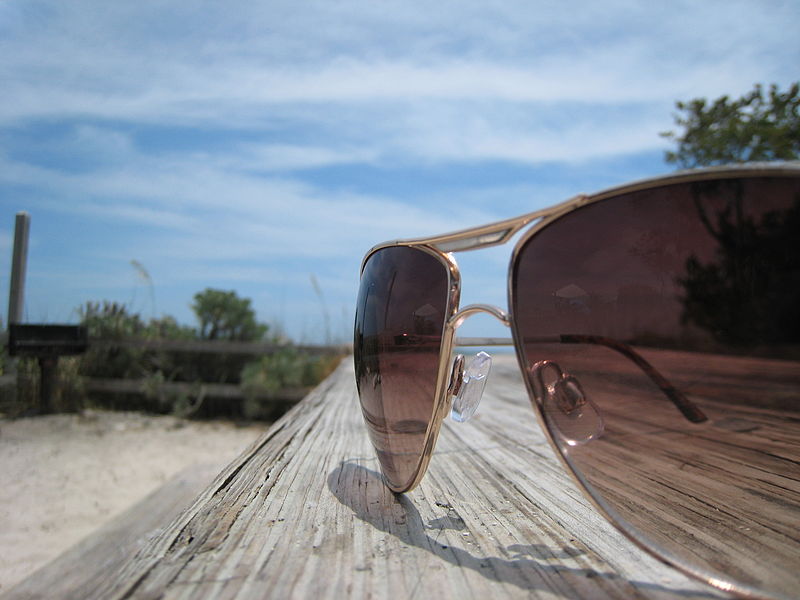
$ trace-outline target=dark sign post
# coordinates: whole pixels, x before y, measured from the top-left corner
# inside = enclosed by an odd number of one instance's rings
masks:
[[[11,275],[9,290],[8,323],[8,354],[13,357],[22,356],[37,357],[40,368],[40,412],[47,413],[51,410],[50,402],[56,386],[58,356],[84,353],[88,346],[88,335],[85,327],[73,325],[22,324],[24,300],[24,294],[30,220],[30,214],[20,211],[16,216]]]
[[[21,322],[24,302],[24,293],[30,220],[30,215],[25,212],[16,213],[11,275],[9,290],[8,325]]]
[[[40,368],[40,413],[46,413],[51,411],[50,401],[56,385],[58,358],[64,355],[73,355],[85,352],[88,346],[88,336],[86,327],[74,325],[27,324],[11,324],[9,328],[9,355],[14,356],[29,356],[37,358]]]

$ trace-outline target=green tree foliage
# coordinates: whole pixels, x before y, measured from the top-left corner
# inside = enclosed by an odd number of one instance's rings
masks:
[[[160,318],[153,319],[147,324],[146,337],[165,340],[188,340],[196,338],[196,331],[191,327],[179,324],[174,317],[167,315]]]
[[[793,160],[800,158],[800,83],[794,83],[786,92],[782,92],[773,84],[766,94],[761,85],[756,85],[752,91],[737,99],[723,96],[711,102],[701,98],[675,103],[680,114],[675,114],[675,122],[680,130],[661,133],[663,137],[673,140],[678,144],[677,150],[665,152],[666,162],[686,168],[755,161]]]
[[[268,329],[267,325],[257,322],[255,312],[252,308],[250,299],[238,297],[235,291],[226,291],[209,288],[203,291],[195,294],[192,308],[196,315],[200,325],[199,338],[210,340],[243,341],[257,341],[264,337]]]
[[[77,310],[82,325],[87,327],[90,339],[109,341],[120,341],[138,339],[192,339],[196,335],[192,328],[180,325],[172,316],[166,316],[145,322],[139,314],[130,312],[126,305],[115,302],[105,301],[101,302],[88,302]],[[142,348],[120,347],[93,344],[87,353],[82,357],[80,369],[82,375],[97,377],[135,378],[156,370],[171,374],[182,369],[172,358],[160,353],[146,350]]]
[[[87,327],[90,339],[98,339],[116,341],[145,337],[146,325],[138,314],[130,313],[124,304],[104,301],[102,302],[87,302],[77,310],[82,325]],[[79,372],[84,376],[106,378],[110,377],[133,378],[141,376],[145,370],[146,354],[144,349],[91,345],[89,349],[81,358]]]

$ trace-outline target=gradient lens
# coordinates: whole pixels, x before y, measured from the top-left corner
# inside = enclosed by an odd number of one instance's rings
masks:
[[[413,482],[423,456],[427,430],[433,416],[441,341],[448,308],[449,286],[449,270],[439,257],[420,249],[408,247],[389,247],[377,251],[368,258],[362,273],[356,312],[354,348],[356,378],[363,415],[387,483],[394,491],[405,491]]]
[[[800,177],[734,178],[665,185],[597,201],[556,220],[523,243],[513,266],[511,301],[517,339],[540,412],[562,455],[596,500],[630,532],[678,561],[775,594],[794,596],[800,588],[800,214]],[[560,344],[540,343],[546,337],[562,340]]]

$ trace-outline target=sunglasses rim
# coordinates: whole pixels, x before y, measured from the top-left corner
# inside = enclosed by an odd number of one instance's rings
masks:
[[[447,267],[450,275],[447,317],[443,325],[434,406],[423,446],[423,453],[408,486],[394,487],[386,484],[395,493],[404,493],[416,487],[425,476],[445,417],[452,403],[451,361],[456,331],[462,320],[459,309],[461,274],[452,253],[504,244],[528,226],[512,250],[507,273],[507,315],[516,357],[534,413],[541,429],[566,471],[583,495],[606,521],[638,547],[662,562],[693,578],[720,590],[751,598],[772,598],[763,591],[748,585],[724,579],[687,562],[666,550],[631,525],[601,498],[562,451],[545,418],[541,402],[526,374],[525,359],[521,340],[517,334],[513,297],[514,270],[520,253],[525,245],[542,230],[582,207],[628,194],[673,185],[720,179],[726,180],[765,177],[800,178],[800,160],[791,163],[733,165],[677,172],[610,188],[590,195],[579,195],[553,206],[502,221],[432,237],[404,239],[385,242],[374,247],[365,255],[360,270],[362,274],[369,257],[380,249],[398,246],[417,248],[434,256]]]
[[[389,242],[373,247],[363,260],[361,270],[362,275],[369,259],[381,250],[402,247],[424,252],[434,258],[444,267],[448,277],[446,306],[439,351],[439,358],[431,416],[428,422],[420,457],[410,479],[404,485],[395,485],[386,478],[385,473],[381,473],[385,484],[393,493],[404,493],[417,486],[427,471],[444,418],[449,407],[447,401],[448,395],[447,391],[450,375],[446,367],[453,350],[455,329],[447,326],[458,311],[460,301],[461,279],[459,268],[453,257],[432,246]]]
[[[527,374],[528,368],[524,350],[523,338],[514,311],[514,302],[515,271],[519,257],[525,246],[544,230],[576,210],[604,200],[612,200],[630,194],[674,185],[689,184],[701,181],[747,179],[770,177],[800,178],[800,167],[787,171],[783,169],[734,171],[727,169],[713,172],[713,178],[707,170],[696,173],[700,177],[690,177],[690,172],[678,178],[654,179],[592,195],[545,217],[523,233],[515,245],[510,259],[507,280],[507,298],[509,321],[516,360],[536,419],[554,453],[582,494],[599,514],[626,538],[653,557],[687,575],[719,590],[735,594],[745,598],[770,599],[774,597],[755,587],[735,581],[692,564],[666,549],[630,523],[604,499],[602,494],[585,476],[557,441],[557,432],[552,428],[545,415],[543,398]]]

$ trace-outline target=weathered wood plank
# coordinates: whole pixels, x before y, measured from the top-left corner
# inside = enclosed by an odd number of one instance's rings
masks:
[[[188,509],[119,568],[82,590],[87,598],[449,598],[713,598],[725,596],[689,579],[644,554],[597,516],[562,469],[537,425],[511,356],[498,356],[480,413],[466,425],[446,423],[427,476],[415,491],[398,498],[381,483],[376,460],[362,423],[349,360],[217,477]]]

